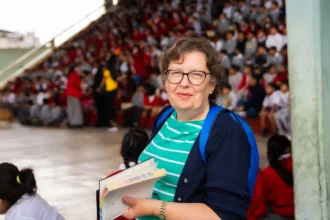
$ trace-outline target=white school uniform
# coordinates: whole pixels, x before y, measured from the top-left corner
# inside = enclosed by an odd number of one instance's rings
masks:
[[[270,96],[266,96],[263,102],[263,107],[264,105],[267,109],[267,107],[272,107],[275,103],[278,106],[280,106],[280,97],[278,93],[278,91],[274,91]]]
[[[64,217],[58,212],[56,208],[51,206],[43,199],[37,194],[33,196],[29,196],[28,194],[25,194],[8,210],[5,216],[5,220],[60,220],[64,220]]]

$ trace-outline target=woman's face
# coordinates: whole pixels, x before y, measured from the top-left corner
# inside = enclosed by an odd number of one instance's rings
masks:
[[[212,93],[215,88],[215,83],[211,82],[211,75],[207,74],[205,80],[202,84],[198,85],[194,85],[190,83],[187,76],[185,75],[182,80],[179,84],[172,84],[166,79],[165,83],[165,87],[168,93],[168,97],[169,101],[174,108],[178,111],[196,111],[205,107],[208,102],[208,96]],[[206,55],[201,52],[190,52],[182,55],[179,60],[173,61],[170,63],[168,69],[180,71],[186,73],[193,71],[201,71],[209,73],[206,63]]]

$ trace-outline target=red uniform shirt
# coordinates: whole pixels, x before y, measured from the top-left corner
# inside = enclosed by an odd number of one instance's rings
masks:
[[[263,185],[263,177],[262,172],[263,171],[259,170],[257,178],[255,185],[254,191],[252,199],[251,205],[248,210],[247,217],[248,220],[255,220],[264,219],[266,216],[266,207],[264,190]]]
[[[81,85],[81,81],[79,76],[78,73],[74,72],[73,72],[69,75],[68,79],[66,91],[67,96],[71,96],[77,98],[77,99],[81,99],[82,94]]]
[[[162,104],[162,100],[158,96],[154,95],[154,98],[149,98],[146,94],[144,97],[144,104],[145,106],[149,106],[156,107]]]
[[[286,184],[272,167],[268,166],[263,172],[263,185],[265,196],[265,200],[270,203],[273,211],[275,213],[282,216],[293,217],[294,215],[294,192],[293,187]],[[291,155],[281,160],[282,166],[288,170],[292,171],[292,159]]]

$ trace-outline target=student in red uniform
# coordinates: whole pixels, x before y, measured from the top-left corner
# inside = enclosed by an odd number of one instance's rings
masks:
[[[248,220],[259,220],[263,219],[270,220],[289,220],[294,219],[294,205],[293,182],[292,167],[291,146],[291,142],[284,136],[275,135],[270,138],[267,143],[267,153],[269,164],[264,171],[259,171],[255,187],[251,205],[246,216]],[[266,212],[266,204],[270,206]]]
[[[83,125],[83,113],[81,99],[82,96],[81,81],[79,74],[80,69],[78,65],[75,64],[71,66],[66,89],[67,101],[67,111],[68,117],[69,127],[76,128],[82,127]]]
[[[262,172],[259,168],[259,170],[255,186],[251,203],[251,205],[248,210],[247,216],[247,220],[255,220],[264,219],[266,215],[266,207],[264,190],[263,185],[263,177]]]
[[[149,138],[148,135],[145,130],[138,128],[132,128],[125,134],[122,140],[121,147],[121,155],[123,159],[123,163],[120,165],[118,170],[114,172],[107,176],[107,178],[115,175],[126,169],[131,167],[137,164],[138,163],[138,159],[143,150],[145,149],[149,142]],[[99,206],[99,202],[98,204],[99,196],[99,190],[98,189],[96,193],[97,205],[97,209]],[[123,217],[119,217],[114,220],[125,220],[127,219]],[[99,213],[97,213],[98,217],[99,220]]]
[[[158,94],[156,94],[156,88],[153,86],[148,84],[144,87],[146,87],[146,93],[144,96],[144,109],[142,114],[141,125],[143,127],[151,128],[154,122],[155,118],[161,110],[160,106],[162,103],[162,101]]]
[[[289,139],[284,136],[275,135],[270,138],[267,143],[267,155],[269,162],[269,166],[265,168],[262,175],[263,177],[263,182],[264,194],[266,202],[270,204],[271,212],[266,219],[294,219],[294,196],[293,181],[292,164],[291,147],[291,143]]]

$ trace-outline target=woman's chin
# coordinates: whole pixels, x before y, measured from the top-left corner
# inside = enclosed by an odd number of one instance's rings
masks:
[[[181,102],[177,104],[174,108],[178,111],[186,111],[191,110],[193,106],[192,103],[189,103]]]

